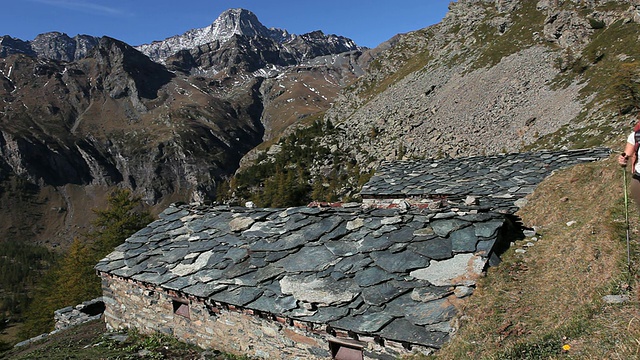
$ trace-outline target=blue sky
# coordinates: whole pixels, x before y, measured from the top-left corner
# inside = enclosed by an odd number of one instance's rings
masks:
[[[107,35],[134,45],[138,45],[180,34],[190,29],[204,27],[210,24],[225,10],[232,8],[244,8],[253,11],[265,26],[281,28],[297,34],[318,30],[351,38],[360,46],[374,47],[396,34],[419,29],[439,22],[446,13],[450,0],[340,0],[309,1],[297,0],[194,0],[185,1],[164,0],[13,0],[2,3],[2,20],[0,24],[0,35],[7,35],[30,41],[38,34],[51,31],[60,31],[72,36],[83,34],[98,36]]]

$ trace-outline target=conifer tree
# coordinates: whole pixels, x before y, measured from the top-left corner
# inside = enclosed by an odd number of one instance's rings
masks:
[[[86,236],[95,244],[97,254],[100,258],[107,255],[117,246],[123,243],[126,238],[145,226],[153,220],[151,216],[148,212],[139,210],[141,197],[133,196],[129,190],[117,189],[108,197],[108,208],[101,210],[93,210],[97,217],[92,224],[97,228]]]
[[[20,335],[25,339],[42,333],[51,331],[53,327],[53,311],[68,306],[73,306],[84,301],[93,299],[101,294],[100,278],[95,275],[94,265],[117,246],[124,242],[127,238],[153,220],[149,213],[140,209],[140,198],[134,196],[127,190],[116,190],[109,196],[107,209],[93,211],[97,216],[93,223],[95,230],[84,236],[84,240],[76,238],[67,252],[63,257],[42,279],[39,284],[33,300],[25,315],[26,321]]]
[[[317,201],[321,202],[326,201],[326,198],[325,191],[323,183],[324,183],[324,178],[319,176],[317,177],[316,177],[313,183],[312,189],[312,193],[311,197],[313,201]]]

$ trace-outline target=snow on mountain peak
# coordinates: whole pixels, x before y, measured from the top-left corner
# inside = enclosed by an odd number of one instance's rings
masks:
[[[251,37],[259,36],[271,38],[280,43],[290,40],[294,37],[285,30],[277,29],[268,29],[260,22],[255,14],[249,10],[238,8],[225,10],[211,25],[203,28],[190,30],[183,34],[168,38],[162,41],[155,41],[150,44],[141,45],[136,48],[154,60],[162,62],[169,56],[181,50],[193,48],[216,41],[225,42],[235,35],[241,35]]]

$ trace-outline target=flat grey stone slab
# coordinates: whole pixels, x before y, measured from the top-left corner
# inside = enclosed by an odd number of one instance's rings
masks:
[[[425,327],[416,325],[403,318],[399,318],[384,327],[380,332],[382,337],[398,341],[405,341],[411,343],[421,344],[438,349],[442,347],[449,339],[449,334],[447,333],[432,331],[428,331]]]
[[[335,255],[324,246],[316,246],[312,247],[304,247],[297,252],[286,257],[278,261],[276,264],[289,272],[301,272],[305,271],[318,272],[322,271],[329,267],[332,262],[336,260]]]
[[[250,247],[250,251],[264,251],[271,252],[289,250],[298,248],[302,246],[308,242],[301,233],[295,233],[295,232],[288,235],[283,236],[279,238],[274,239],[268,238],[269,240],[265,239],[261,239]]]
[[[476,234],[476,230],[474,226],[469,226],[464,228],[457,230],[453,232],[449,235],[451,242],[453,252],[458,253],[467,252],[471,252],[475,251],[478,241],[478,237]]]
[[[395,318],[383,312],[367,312],[367,313],[360,315],[349,317],[345,317],[340,320],[332,322],[331,325],[337,328],[350,330],[362,333],[375,333],[391,322]]]
[[[325,324],[340,319],[344,318],[349,313],[349,309],[346,307],[321,307],[316,310],[314,314],[310,316],[302,317],[302,319],[315,323]]]
[[[457,313],[455,306],[446,298],[435,300],[424,303],[422,302],[414,303],[404,308],[405,317],[412,323],[416,325],[429,325],[443,322],[452,319]]]
[[[397,297],[411,290],[397,285],[394,281],[389,281],[381,284],[368,287],[362,290],[362,295],[364,299],[367,304],[375,306],[379,306],[387,303]]]
[[[427,257],[411,251],[403,251],[398,253],[394,253],[390,251],[373,252],[370,256],[379,267],[391,273],[403,273],[407,271],[424,267],[429,266],[429,260]]]
[[[478,223],[474,225],[475,231],[476,236],[486,238],[492,238],[496,236],[496,232],[504,225],[505,222],[503,218],[502,220],[497,220],[486,222]]]
[[[276,297],[273,295],[270,296],[263,293],[260,297],[255,300],[247,305],[249,308],[260,311],[274,314],[283,312],[282,309],[277,309],[275,303]]]
[[[448,237],[450,233],[463,228],[472,225],[469,222],[458,219],[442,219],[440,220],[435,220],[430,223],[430,225],[433,229],[436,235],[443,237]]]
[[[183,287],[183,291],[187,293],[192,294],[199,297],[206,298],[210,297],[213,294],[222,290],[226,289],[226,286],[215,283],[201,283],[199,282],[195,284],[184,288]]]
[[[446,297],[454,293],[453,292],[450,287],[444,287],[426,286],[424,287],[416,287],[412,289],[411,295],[411,299],[415,301],[422,302],[428,302]]]
[[[212,295],[211,298],[216,301],[240,306],[244,306],[252,302],[261,296],[263,292],[263,290],[253,287],[247,287],[244,286],[231,289],[227,289]]]
[[[409,250],[422,255],[428,258],[436,260],[441,260],[448,259],[453,257],[453,246],[450,238],[435,238],[434,239],[418,242],[413,243],[408,246]]]
[[[394,278],[394,275],[376,266],[372,266],[360,271],[355,274],[354,279],[357,284],[361,287],[366,287],[378,284]]]
[[[355,274],[359,272],[374,262],[368,255],[362,254],[358,254],[350,256],[342,257],[338,263],[334,266],[334,270],[350,275]]]
[[[322,304],[326,306],[347,303],[351,301],[360,294],[360,289],[354,281],[348,278],[338,281],[328,280],[327,278],[319,279],[314,276],[292,275],[284,277],[279,281],[282,293],[295,296],[294,297],[304,302]]]

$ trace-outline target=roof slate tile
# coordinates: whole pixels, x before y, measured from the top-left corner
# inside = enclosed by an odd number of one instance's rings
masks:
[[[299,250],[299,251],[284,258],[275,263],[278,266],[282,267],[288,272],[296,273],[297,272],[320,272],[327,269],[331,264],[332,262],[336,261],[335,256],[325,246],[307,246]]]
[[[302,246],[307,242],[305,238],[298,232],[294,232],[278,238],[273,241],[273,239],[261,239],[249,246],[251,251],[261,251],[274,252],[294,249],[298,248]]]
[[[390,251],[380,251],[369,254],[377,265],[388,272],[397,273],[406,273],[411,270],[420,268],[429,267],[429,259],[426,257],[411,251],[405,251],[398,253],[394,253]]]
[[[381,284],[375,285],[368,287],[362,289],[362,295],[364,299],[367,304],[375,306],[379,306],[383,305],[387,303],[393,299],[412,290],[407,288],[401,287],[396,285],[396,281],[388,281]]]
[[[166,273],[162,274],[155,272],[142,272],[132,276],[132,279],[140,281],[146,283],[151,284],[155,284],[160,285],[170,281],[176,278],[178,276],[171,273]]]
[[[354,279],[360,287],[366,287],[378,284],[394,278],[395,276],[377,266],[373,266],[365,269],[355,274]]]
[[[395,319],[387,313],[376,311],[368,311],[361,315],[346,317],[331,323],[334,328],[345,329],[355,331],[359,333],[371,334],[379,331],[392,321]]]
[[[244,306],[252,302],[257,299],[262,295],[263,292],[264,291],[258,288],[245,286],[241,286],[237,287],[231,287],[214,294],[209,297],[215,301],[239,306]]]
[[[301,318],[304,320],[315,323],[329,323],[336,320],[344,318],[349,313],[349,309],[346,307],[319,307],[313,315]]]
[[[433,331],[426,331],[425,327],[412,324],[404,318],[399,318],[394,320],[380,331],[382,337],[394,340],[420,344],[435,348],[439,348],[450,338],[448,333]]]
[[[449,237],[451,241],[453,253],[473,252],[475,251],[478,238],[476,234],[476,230],[474,226],[469,226],[452,232]]]
[[[368,183],[363,186],[361,195],[366,199],[382,196],[394,196],[399,199],[409,196],[426,199],[443,198],[451,205],[466,195],[480,196],[480,206],[495,210],[514,212],[518,209],[514,202],[532,192],[533,188],[554,170],[584,162],[596,161],[607,158],[611,152],[610,148],[551,151],[543,151],[531,153],[514,153],[491,156],[477,156],[461,158],[431,159],[412,161],[398,161],[383,163]],[[502,193],[505,198],[492,198],[491,195]]]
[[[450,259],[453,255],[453,246],[450,238],[445,238],[437,237],[429,240],[418,242],[414,242],[408,246],[410,250],[422,255],[431,259],[438,260]]]
[[[452,319],[457,313],[455,306],[446,298],[439,299],[427,302],[415,302],[404,307],[404,312],[405,318],[415,325],[429,325],[443,322]]]

